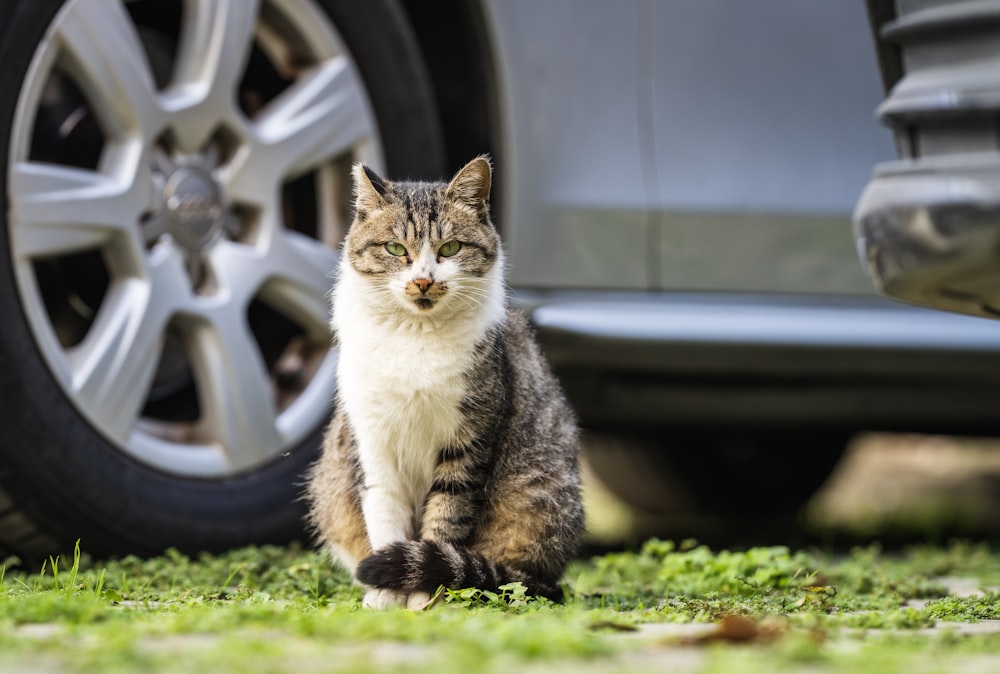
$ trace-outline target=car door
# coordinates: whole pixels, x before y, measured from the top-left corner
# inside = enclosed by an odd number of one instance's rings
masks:
[[[872,120],[882,94],[863,3],[820,0],[674,0],[668,3],[645,0],[639,3],[640,63],[648,64],[649,142],[640,145],[656,155],[646,163],[655,167],[655,254],[656,286],[669,289],[871,294],[853,246],[849,222],[851,210],[874,165],[893,156],[892,136]]]
[[[516,287],[561,288],[642,289],[649,287],[651,230],[649,187],[642,163],[642,146],[647,140],[641,126],[639,87],[645,70],[638,61],[637,44],[640,27],[640,0],[602,2],[509,0],[486,2],[494,32],[503,126],[503,203],[501,224],[508,254],[510,283]]]

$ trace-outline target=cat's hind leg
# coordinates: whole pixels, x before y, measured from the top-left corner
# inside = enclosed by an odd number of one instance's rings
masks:
[[[355,453],[351,447],[351,437],[343,417],[335,415],[325,439],[323,453],[312,469],[308,484],[308,497],[310,504],[309,521],[319,541],[353,577],[360,561],[370,555],[372,551],[364,518],[362,512],[360,490],[361,476]]]

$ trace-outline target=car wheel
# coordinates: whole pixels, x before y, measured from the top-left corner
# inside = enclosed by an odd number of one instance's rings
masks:
[[[349,165],[359,159],[394,175],[435,176],[443,169],[443,147],[425,69],[403,14],[392,0],[21,0],[0,7],[0,125],[2,226],[0,260],[0,547],[26,557],[67,549],[77,539],[94,554],[221,549],[243,544],[285,541],[302,533],[301,479],[318,448],[332,397],[337,354],[328,331],[327,296],[350,211]]]
[[[698,513],[724,517],[731,522],[759,522],[793,514],[807,502],[829,476],[845,449],[849,435],[837,432],[825,433],[814,431],[706,431],[702,432],[680,431],[665,432],[656,436],[626,436],[588,448],[587,457],[600,481],[626,503],[650,514],[676,509],[679,504],[696,509]]]

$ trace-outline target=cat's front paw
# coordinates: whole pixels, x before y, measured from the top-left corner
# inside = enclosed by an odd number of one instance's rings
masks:
[[[424,592],[413,592],[407,598],[406,605],[408,609],[415,611],[420,611],[429,608],[431,601],[431,595]]]
[[[363,600],[363,606],[370,609],[383,610],[391,608],[407,606],[408,594],[391,590],[376,588],[368,590],[365,594]]]
[[[381,610],[399,607],[405,607],[411,610],[418,611],[427,608],[431,601],[430,595],[422,592],[417,592],[409,594],[385,589],[374,588],[369,590],[364,594],[363,607],[372,609]]]

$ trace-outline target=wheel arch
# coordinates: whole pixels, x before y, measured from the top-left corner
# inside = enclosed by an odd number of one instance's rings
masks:
[[[489,153],[496,164],[502,162],[503,138],[502,111],[496,50],[488,16],[481,0],[439,0],[430,4],[419,0],[399,0],[414,31],[431,78],[433,93],[444,133],[447,172],[453,173],[478,154]],[[501,201],[498,195],[503,185],[495,182],[492,201],[495,216]]]

